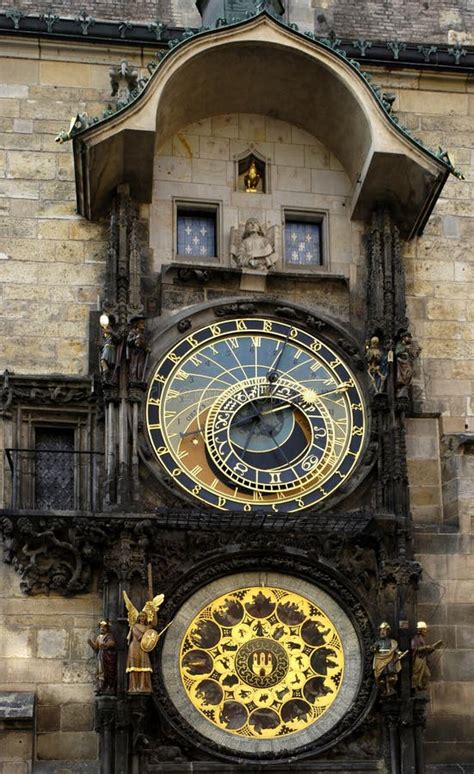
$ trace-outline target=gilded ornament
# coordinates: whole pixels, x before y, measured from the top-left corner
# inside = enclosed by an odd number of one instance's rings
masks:
[[[188,627],[180,648],[180,672],[185,691],[192,704],[210,723],[230,733],[244,738],[267,739],[289,735],[306,728],[319,720],[335,701],[344,675],[344,654],[341,639],[336,627],[322,609],[302,595],[279,587],[250,587],[236,589],[219,597],[199,611]]]
[[[431,672],[428,661],[428,656],[438,649],[443,646],[443,641],[439,640],[431,645],[426,644],[426,637],[428,629],[427,624],[423,621],[417,622],[416,635],[411,639],[412,661],[412,673],[411,684],[413,689],[417,691],[425,691],[429,686],[431,678]]]
[[[148,654],[155,646],[160,636],[154,628],[157,624],[157,613],[164,600],[164,594],[159,594],[146,602],[141,612],[136,609],[124,590],[123,596],[128,615],[129,631],[127,638],[128,647],[128,653],[126,669],[129,678],[128,683],[128,693],[152,693],[151,675],[153,671]]]
[[[258,189],[258,186],[261,180],[261,176],[257,169],[256,162],[252,160],[248,169],[244,176],[245,189],[247,193],[256,193]]]

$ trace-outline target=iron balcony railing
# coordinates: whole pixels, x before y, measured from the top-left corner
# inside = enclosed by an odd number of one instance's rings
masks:
[[[101,511],[101,464],[102,452],[69,450],[65,449],[40,449],[6,448],[5,452],[11,476],[11,507],[15,509]]]

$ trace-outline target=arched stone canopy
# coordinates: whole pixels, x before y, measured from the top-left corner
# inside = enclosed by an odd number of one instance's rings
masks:
[[[155,145],[164,141],[185,125],[213,115],[248,112],[265,114],[296,124],[314,135],[339,158],[352,183],[351,216],[357,219],[368,218],[375,205],[389,203],[405,237],[420,233],[449,173],[447,165],[417,146],[394,125],[354,66],[331,50],[300,35],[263,13],[244,23],[198,35],[179,46],[161,64],[139,99],[112,117],[80,133],[74,140],[79,212],[89,218],[95,218],[103,211],[117,185],[127,181],[136,200],[147,202],[151,200],[153,155]]]

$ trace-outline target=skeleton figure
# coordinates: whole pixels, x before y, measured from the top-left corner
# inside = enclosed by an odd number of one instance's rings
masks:
[[[372,336],[366,344],[367,370],[375,393],[379,393],[383,391],[385,382],[387,377],[388,365],[387,357],[380,343],[380,339],[376,336]]]
[[[153,671],[148,653],[142,648],[142,640],[146,632],[155,628],[157,621],[157,613],[164,600],[164,594],[159,594],[151,600],[146,602],[141,612],[137,610],[124,590],[123,595],[128,614],[128,622],[130,627],[127,639],[129,647],[126,667],[126,671],[129,677],[128,688],[128,693],[152,693],[151,675]]]

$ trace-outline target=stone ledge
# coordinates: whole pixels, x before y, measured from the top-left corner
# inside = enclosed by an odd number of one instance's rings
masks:
[[[202,284],[206,284],[215,276],[220,276],[223,280],[228,274],[239,278],[243,273],[241,268],[219,264],[183,263],[177,262],[162,265],[162,282],[167,284],[175,281]],[[267,279],[282,279],[302,282],[306,283],[328,281],[337,282],[347,286],[349,282],[348,278],[342,274],[329,272],[323,267],[315,267],[313,272],[301,272],[294,269],[272,271],[266,274]]]
[[[35,761],[35,774],[59,774],[59,772],[68,772],[68,774],[99,774],[100,770],[100,764],[97,762],[80,762],[74,761],[59,760],[51,762],[47,762]]]
[[[377,771],[381,773],[383,764],[377,760],[369,760],[365,761],[340,762],[328,761],[311,761],[270,765],[264,767],[266,774],[310,774],[310,772],[318,772],[325,774],[332,772],[339,772],[339,774],[363,774],[370,771]],[[242,764],[228,765],[216,762],[162,763],[148,764],[146,771],[150,774],[236,774],[242,771]],[[246,772],[257,774],[262,771],[262,766],[249,764],[244,764]]]

